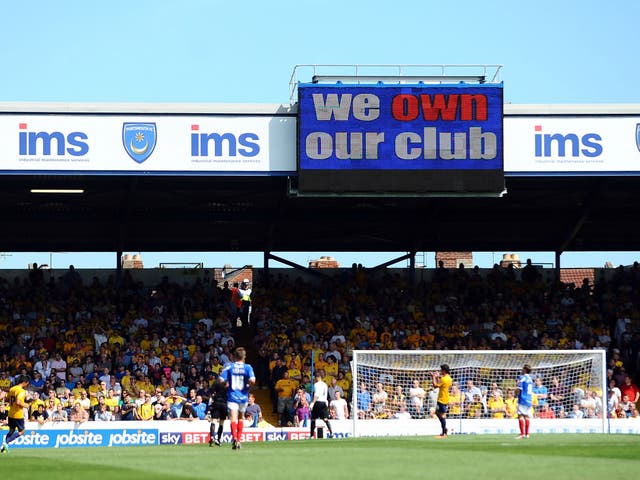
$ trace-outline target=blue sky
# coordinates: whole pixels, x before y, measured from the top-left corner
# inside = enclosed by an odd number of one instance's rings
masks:
[[[105,2],[33,0],[29,2],[4,2],[0,15],[0,102],[156,102],[289,103],[289,79],[296,64],[503,64],[501,77],[505,85],[505,102],[522,104],[597,103],[640,103],[640,64],[638,60],[640,4],[637,0],[621,0],[607,4],[590,0],[519,2],[499,0],[445,2],[428,0],[393,2],[370,0],[312,2],[305,0],[272,2],[199,0],[177,2],[170,0],[109,1]],[[186,259],[142,252],[146,264],[151,267],[162,261],[204,261],[207,266],[220,266],[224,263],[262,265],[262,255],[186,254]],[[618,265],[639,258],[635,252],[623,256],[609,252],[587,255],[564,253],[562,266],[602,266],[607,259]],[[344,265],[357,261],[371,266],[394,257],[392,253],[357,259],[335,252],[319,252],[286,256],[301,263],[324,254],[333,254]],[[0,255],[0,268],[24,268],[27,262],[49,263],[49,253]],[[112,265],[116,254],[74,256],[58,253],[61,263],[89,264]],[[491,252],[475,256],[481,267],[500,258],[503,252]],[[554,263],[553,254],[532,255],[537,262]],[[427,266],[433,263],[433,254],[427,254]]]

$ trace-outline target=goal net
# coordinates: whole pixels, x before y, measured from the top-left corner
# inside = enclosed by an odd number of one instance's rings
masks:
[[[451,433],[513,433],[517,427],[517,397],[516,384],[525,364],[531,365],[534,382],[534,425],[561,425],[560,420],[580,420],[586,431],[605,432],[607,423],[606,372],[605,352],[600,350],[541,351],[400,351],[358,350],[353,352],[353,373],[352,416],[355,436],[382,435],[426,435],[439,432],[440,426],[435,414],[438,391],[432,387],[430,372],[439,372],[441,365],[448,364],[453,382],[451,389],[447,425]],[[391,420],[405,420],[392,425]]]

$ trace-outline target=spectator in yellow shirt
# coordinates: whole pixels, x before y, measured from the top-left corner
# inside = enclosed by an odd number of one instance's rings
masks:
[[[144,399],[144,403],[142,403],[136,408],[135,412],[135,416],[137,420],[148,421],[152,420],[155,412],[155,408],[151,401],[151,394],[145,393]]]
[[[337,378],[339,369],[339,366],[335,359],[331,354],[326,357],[326,362],[323,368],[326,377]],[[329,380],[324,380],[327,381]]]
[[[210,370],[215,373],[217,378],[219,376],[221,371],[222,371],[223,366],[220,362],[218,357],[216,356],[212,356],[211,361]]]
[[[8,392],[11,387],[11,380],[8,375],[8,371],[2,371],[0,375],[0,390],[5,391],[3,392]]]
[[[302,375],[301,372],[296,366],[295,360],[291,359],[289,362],[288,366],[288,370],[289,378],[296,381],[296,382],[300,383],[302,379]]]
[[[459,418],[461,416],[463,400],[463,395],[461,392],[457,383],[452,385],[449,397],[449,404],[448,413],[449,417]]]
[[[349,396],[348,392],[350,392],[351,382],[345,375],[342,371],[338,371],[337,381],[337,385],[341,387],[345,393],[345,397],[347,400]]]
[[[32,395],[32,401],[30,405],[29,406],[29,417],[30,415],[30,418],[40,405],[45,406],[45,402],[41,399],[39,393],[37,392],[33,392]]]
[[[87,389],[90,401],[91,407],[95,407],[98,403],[98,394],[102,389],[98,376],[94,375],[91,381],[91,383]]]
[[[289,378],[289,371],[285,370],[282,378],[276,382],[275,387],[278,396],[277,405],[277,412],[280,417],[280,426],[286,426],[288,422],[292,422],[293,397],[298,384],[296,380]]]
[[[77,383],[76,381],[76,386],[72,389],[71,393],[75,399],[79,399],[81,395],[81,391],[86,393],[86,389],[85,389],[83,384],[82,381],[78,381]]]
[[[508,387],[505,400],[505,410],[506,418],[516,418],[518,417],[517,413],[517,409],[518,405],[514,390]]]
[[[481,396],[477,394],[474,394],[473,398],[468,406],[467,413],[467,418],[481,418],[483,413],[483,406]]]
[[[113,411],[115,407],[119,405],[120,401],[113,388],[109,388],[107,396],[105,399],[105,403],[109,408],[110,411]]]
[[[505,418],[506,412],[506,405],[504,400],[498,391],[492,391],[491,395],[487,402],[487,407],[492,418]]]

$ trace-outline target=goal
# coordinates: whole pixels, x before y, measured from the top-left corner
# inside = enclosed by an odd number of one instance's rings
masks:
[[[352,415],[354,436],[405,435],[426,435],[438,433],[440,426],[434,415],[438,391],[432,387],[430,373],[439,371],[442,364],[449,364],[453,385],[451,389],[447,426],[451,433],[515,433],[517,429],[517,397],[516,384],[525,364],[531,365],[534,381],[534,420],[531,425],[534,432],[606,432],[608,423],[606,384],[606,356],[603,350],[476,351],[407,351],[357,350],[353,352]]]

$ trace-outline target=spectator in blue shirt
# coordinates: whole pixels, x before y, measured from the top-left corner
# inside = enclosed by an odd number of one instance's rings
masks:
[[[200,420],[203,420],[205,417],[207,408],[207,404],[204,403],[201,395],[197,395],[196,397],[196,401],[192,404],[192,408]]]
[[[537,376],[532,390],[535,395],[536,395],[539,407],[542,407],[548,404],[548,391],[547,387],[543,385],[541,376]]]
[[[369,414],[371,410],[371,404],[372,400],[370,392],[367,389],[365,384],[361,382],[360,389],[357,395],[357,400],[358,414],[360,418],[366,418]]]

